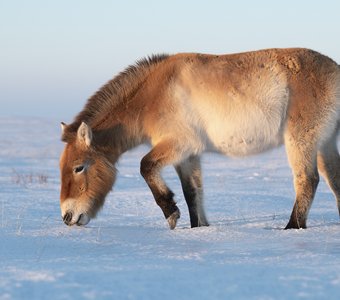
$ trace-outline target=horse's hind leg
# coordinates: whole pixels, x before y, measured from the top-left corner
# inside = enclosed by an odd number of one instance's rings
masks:
[[[312,203],[316,190],[319,181],[319,177],[317,169],[316,150],[315,143],[307,137],[302,140],[295,139],[293,135],[289,135],[285,137],[285,143],[288,157],[293,173],[296,196],[294,206],[288,223],[285,229],[300,228],[306,228],[306,224],[308,213]]]
[[[205,215],[203,204],[203,192],[201,171],[200,158],[197,156],[191,156],[179,164],[175,166],[177,172],[181,181],[183,191],[188,208],[190,217],[191,227],[207,226],[209,225]]]
[[[318,168],[320,172],[324,177],[328,184],[332,190],[335,196],[337,203],[339,214],[340,216],[340,158],[337,147],[336,142],[336,133],[330,141],[323,146],[318,153]]]

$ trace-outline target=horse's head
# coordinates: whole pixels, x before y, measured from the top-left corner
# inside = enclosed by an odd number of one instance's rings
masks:
[[[89,222],[91,218],[94,218],[104,202],[106,196],[111,189],[115,179],[116,171],[113,164],[108,159],[103,152],[98,149],[95,145],[91,128],[83,122],[76,131],[72,131],[66,124],[62,123],[62,131],[63,129],[62,139],[66,144],[60,160],[61,184],[60,202],[63,221],[68,225],[85,225]]]

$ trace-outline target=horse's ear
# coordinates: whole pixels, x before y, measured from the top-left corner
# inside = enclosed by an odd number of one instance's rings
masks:
[[[67,134],[65,133],[67,133],[67,129],[68,125],[63,122],[61,122],[61,129],[62,133],[61,136],[61,140],[64,142],[66,142],[67,138]]]
[[[65,132],[65,130],[67,126],[64,122],[61,122],[61,124],[62,136]]]
[[[82,122],[78,129],[77,134],[77,141],[78,143],[87,147],[90,147],[92,139],[92,131],[90,127],[84,122]]]

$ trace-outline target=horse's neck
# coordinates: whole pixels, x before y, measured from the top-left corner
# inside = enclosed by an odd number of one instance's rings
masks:
[[[131,114],[125,113],[125,117],[119,117],[111,121],[112,122],[107,121],[104,127],[96,129],[94,132],[95,136],[95,140],[96,146],[109,155],[112,154],[118,157],[125,152],[139,145],[143,142],[143,138],[141,133],[139,131],[140,125],[137,124],[137,119],[128,116]],[[113,119],[115,115],[113,112]]]

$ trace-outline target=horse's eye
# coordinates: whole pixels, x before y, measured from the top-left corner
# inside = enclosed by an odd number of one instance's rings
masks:
[[[80,173],[84,171],[84,166],[78,166],[74,168],[74,172],[79,174]]]

